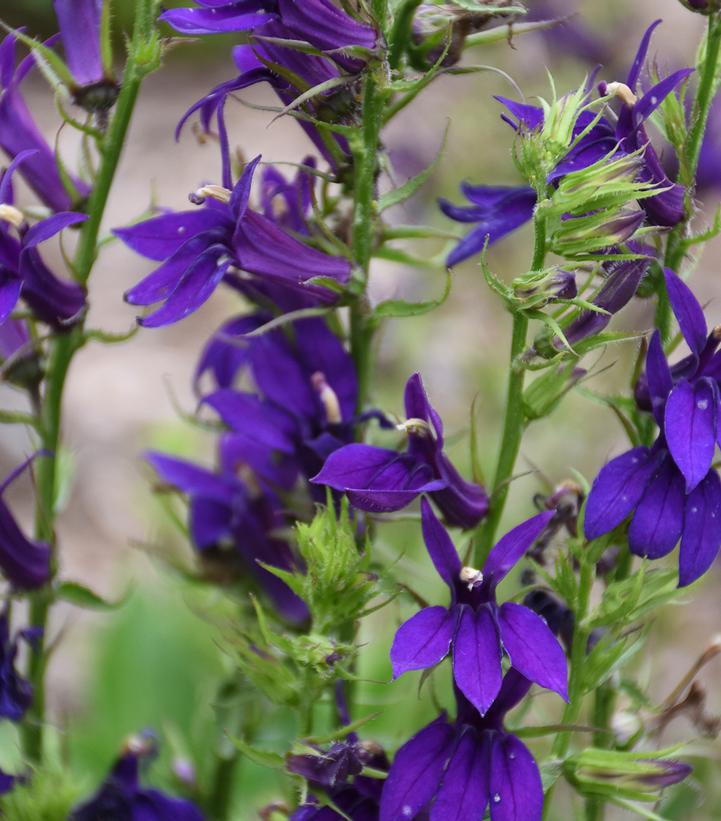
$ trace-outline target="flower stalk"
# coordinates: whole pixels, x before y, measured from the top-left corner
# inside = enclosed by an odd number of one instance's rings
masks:
[[[37,461],[36,537],[52,547],[51,580],[47,586],[32,596],[30,607],[30,624],[43,630],[42,637],[31,647],[28,659],[27,676],[33,688],[33,703],[22,731],[24,753],[29,762],[36,763],[42,761],[45,712],[46,637],[50,611],[55,599],[53,584],[58,568],[57,543],[55,533],[55,504],[58,493],[58,458],[62,445],[62,420],[63,400],[67,377],[75,354],[85,343],[82,320],[70,331],[56,333],[51,341],[45,388],[40,401],[38,422],[41,435],[41,447],[48,453]],[[88,282],[97,254],[99,231],[143,77],[152,70],[143,47],[152,40],[155,0],[137,0],[134,31],[120,94],[107,132],[99,147],[101,162],[87,209],[88,219],[83,225],[73,266],[75,277],[83,286]]]
[[[522,399],[525,376],[525,370],[518,362],[526,347],[528,319],[523,311],[518,311],[513,314],[513,321],[505,417],[502,437],[492,489],[488,514],[479,528],[479,540],[476,548],[475,563],[480,566],[484,563],[492,546],[505,506],[509,490],[509,485],[518,454],[526,422]],[[538,210],[534,218],[534,250],[530,270],[536,271],[542,270],[546,254],[546,235],[545,220]]]

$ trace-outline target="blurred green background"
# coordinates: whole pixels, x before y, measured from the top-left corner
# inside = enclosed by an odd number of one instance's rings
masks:
[[[219,683],[232,667],[225,646],[236,608],[222,593],[187,582],[160,558],[187,550],[161,504],[152,498],[150,475],[142,466],[139,453],[149,445],[211,461],[213,440],[180,420],[176,408],[193,411],[190,376],[201,345],[222,320],[238,309],[231,296],[218,296],[181,326],[140,333],[124,346],[84,350],[73,367],[66,406],[66,431],[74,481],[59,525],[64,575],[124,603],[111,613],[91,613],[61,606],[51,630],[61,640],[49,667],[49,693],[58,759],[69,760],[73,785],[86,794],[101,781],[127,735],[151,726],[161,738],[161,757],[150,772],[153,783],[179,790],[172,761],[191,758],[201,780],[208,776]],[[458,465],[468,471],[469,408],[475,399],[485,471],[492,473],[500,429],[510,322],[471,260],[454,273],[453,292],[441,309],[428,316],[390,323],[380,334],[374,400],[382,408],[400,414],[404,379],[418,369],[454,443],[449,452]],[[434,204],[440,194],[459,202],[458,182],[514,184],[518,179],[510,157],[511,136],[492,94],[518,94],[504,76],[488,71],[442,79],[388,128],[385,145],[398,183],[431,162],[449,128],[445,153],[431,181],[413,201],[392,213],[394,221],[449,226]],[[163,69],[146,83],[108,212],[107,227],[124,224],[144,211],[152,197],[163,206],[182,207],[198,183],[218,178],[216,147],[198,144],[189,131],[177,145],[171,131],[182,112],[212,85],[232,75],[228,39],[210,39],[173,48]],[[623,443],[623,433],[611,413],[577,391],[549,418],[532,426],[523,445],[504,525],[533,513],[532,499],[578,471],[589,479]],[[355,716],[380,711],[363,732],[392,750],[435,714],[434,699],[449,704],[446,674],[437,672],[418,697],[419,675],[411,674],[390,685],[388,651],[396,626],[415,609],[413,603],[397,601],[365,622]],[[595,35],[607,55],[602,77],[622,80],[645,27],[658,15],[665,19],[652,48],[661,72],[692,63],[702,23],[675,0],[608,0],[602,3],[565,3]],[[683,602],[660,615],[644,655],[634,660],[634,672],[656,700],[663,699],[721,626],[718,567]],[[545,67],[552,70],[559,92],[578,86],[591,66],[583,55],[568,54],[559,38],[533,34],[467,53],[465,63],[498,66],[530,97],[551,95]],[[122,292],[150,269],[144,261],[113,244],[98,265],[91,286],[91,326],[119,332],[131,326],[134,312],[122,302]],[[236,104],[228,113],[232,137],[246,157],[262,151],[267,161],[299,161],[310,148],[293,122],[268,124],[268,115]],[[381,526],[374,554],[431,602],[445,596],[423,551],[417,522],[400,522]],[[687,754],[710,757],[664,811],[669,818],[721,819],[718,744],[693,742]],[[234,819],[255,819],[262,807],[274,801],[293,801],[286,782],[276,773],[244,760],[239,769]],[[372,273],[372,297],[424,299],[443,288],[442,272],[379,262]],[[598,391],[626,389],[636,345],[611,349],[585,363],[595,376],[586,386]],[[2,18],[41,35],[53,31],[49,0],[3,0]],[[530,257],[529,234],[523,229],[491,250],[492,269],[506,280],[525,271]],[[259,721],[257,745],[284,752],[293,734],[293,716],[265,707]],[[717,246],[709,248],[694,280],[713,317],[720,321]],[[42,80],[32,77],[26,94],[50,137],[56,132],[54,108]],[[615,319],[615,327],[643,331],[650,325],[651,305],[637,304]],[[530,723],[557,721],[561,707],[554,695],[535,696]],[[8,468],[29,446],[24,436],[3,433],[0,456]],[[718,663],[704,673],[711,711],[721,712]],[[0,766],[10,766],[18,754],[14,735],[5,727]],[[693,738],[693,728],[681,719],[668,730],[663,742]],[[28,484],[13,492],[12,500],[31,517]],[[573,806],[565,793],[553,818],[573,817]],[[266,89],[254,89],[244,96],[253,103],[273,102]],[[118,27],[128,20],[130,3],[115,3]],[[441,248],[429,241],[413,249],[427,259]],[[64,133],[61,148],[70,158],[78,146]],[[9,407],[18,400],[3,388]],[[541,755],[547,747],[542,740],[533,747]]]

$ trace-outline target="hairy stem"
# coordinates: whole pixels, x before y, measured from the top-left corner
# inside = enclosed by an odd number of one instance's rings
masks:
[[[45,695],[46,643],[45,638],[50,610],[54,601],[53,580],[57,572],[58,561],[54,522],[57,491],[57,461],[61,445],[63,396],[68,373],[73,357],[84,343],[83,326],[82,321],[71,330],[57,334],[51,341],[45,385],[39,408],[41,446],[50,453],[37,461],[36,535],[38,539],[48,542],[52,549],[50,584],[30,597],[30,625],[43,629],[43,637],[31,649],[28,657],[27,676],[33,688],[33,702],[22,728],[23,749],[27,759],[34,763],[42,761],[45,712]],[[100,147],[101,162],[87,207],[88,219],[83,225],[73,266],[75,277],[83,286],[87,283],[97,255],[98,236],[108,197],[123,147],[140,85],[144,74],[135,63],[131,52],[113,117]],[[134,39],[136,47],[148,25],[148,8],[155,0],[139,0]]]
[[[500,449],[493,483],[488,514],[480,528],[474,561],[478,567],[482,567],[494,543],[496,534],[505,506],[508,494],[510,481],[517,458],[526,421],[522,401],[525,371],[519,364],[519,358],[525,349],[528,326],[528,320],[524,313],[518,312],[513,315],[513,322],[505,417]],[[545,220],[537,214],[534,221],[535,237],[533,258],[529,269],[533,271],[542,269],[546,253]]]
[[[663,265],[677,272],[683,260],[686,248],[684,238],[694,211],[693,197],[700,152],[711,106],[714,96],[715,81],[721,48],[721,15],[710,15],[709,19],[704,62],[700,72],[700,80],[691,115],[691,125],[686,138],[680,165],[680,182],[686,186],[686,218],[671,231],[668,241]],[[658,300],[654,325],[659,329],[664,340],[669,341],[671,329],[671,310],[664,279],[660,276],[658,284]]]

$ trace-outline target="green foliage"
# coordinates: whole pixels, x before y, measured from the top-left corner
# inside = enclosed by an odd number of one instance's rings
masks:
[[[51,769],[40,769],[33,772],[32,777],[26,784],[17,784],[11,792],[0,798],[0,813],[6,821],[66,821],[73,807],[84,795],[83,788],[64,770],[58,767]]]
[[[564,763],[564,774],[580,793],[587,795],[597,795],[639,801],[657,801],[662,787],[671,783],[677,762],[669,758],[678,752],[679,746],[659,750],[639,751],[624,751],[608,750],[590,747],[578,754],[570,757]]]
[[[357,618],[376,594],[376,576],[370,572],[370,556],[368,542],[360,552],[357,545],[356,523],[350,520],[348,499],[342,498],[338,515],[330,496],[327,507],[319,508],[311,523],[297,523],[296,528],[298,548],[306,567],[305,573],[285,571],[269,566],[264,567],[287,583],[295,593],[308,604],[315,632],[333,634],[349,622]]]

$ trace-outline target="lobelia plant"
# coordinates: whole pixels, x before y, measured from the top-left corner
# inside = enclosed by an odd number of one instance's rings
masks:
[[[157,0],[135,0],[121,67],[115,58],[110,0],[53,0],[59,35],[43,42],[9,26],[0,47],[0,145],[6,161],[0,180],[0,371],[7,385],[24,394],[25,410],[0,410],[0,422],[28,429],[33,453],[0,484],[0,714],[18,755],[0,771],[0,814],[9,819],[213,819],[538,821],[575,815],[596,821],[612,806],[646,819],[718,817],[704,760],[721,721],[707,712],[699,672],[721,652],[716,638],[662,701],[637,662],[658,616],[711,579],[721,544],[721,486],[715,448],[721,441],[721,335],[687,281],[700,247],[721,231],[720,217],[707,227],[696,200],[697,182],[709,200],[718,173],[714,105],[721,75],[721,9],[715,0],[682,0],[676,15],[702,14],[707,28],[694,66],[661,73],[649,51],[657,20],[645,30],[636,55],[611,55],[630,67],[621,82],[599,67],[535,104],[498,96],[519,184],[460,183],[467,206],[439,198],[438,227],[396,224],[385,212],[411,199],[432,176],[436,162],[399,185],[393,179],[383,130],[438,79],[489,69],[466,63],[469,50],[540,32],[572,54],[612,50],[609,39],[545,3],[530,11],[509,0],[206,0],[165,10]],[[116,756],[93,782],[72,757],[75,726],[46,709],[47,661],[63,638],[54,609],[62,602],[109,611],[124,608],[67,577],[58,516],[67,488],[63,425],[65,381],[82,347],[125,340],[88,325],[88,283],[113,238],[157,266],[124,295],[144,333],[160,335],[222,294],[237,301],[232,315],[199,348],[192,383],[198,406],[187,420],[211,438],[214,464],[154,448],[143,454],[167,514],[191,549],[181,558],[165,543],[155,551],[202,625],[208,653],[218,653],[209,692],[196,693],[195,734],[150,714],[152,728],[114,739]],[[452,269],[473,258],[494,304],[501,304],[512,318],[503,417],[497,431],[481,430],[474,413],[463,462],[418,372],[382,402],[377,342],[386,323],[430,313],[465,284]],[[174,133],[198,118],[197,135],[217,145],[220,162],[191,186],[188,204],[156,203],[130,223],[105,230],[105,209],[143,82],[182,37],[227,44],[237,73],[188,107]],[[621,424],[630,446],[588,475],[555,482],[508,510],[524,434],[573,394],[600,402]],[[225,116],[242,91],[263,82],[273,91],[271,113],[296,120],[318,155],[290,157],[293,173],[258,156],[245,163]],[[379,260],[400,261],[446,278],[441,296],[421,302],[374,298],[368,284]],[[73,163],[40,130],[21,86],[35,69],[49,81],[62,127],[79,132],[83,156]],[[496,273],[495,245],[527,222],[534,232],[530,263],[508,282]],[[613,345],[639,349],[624,393],[605,394],[595,356]],[[26,470],[34,479],[35,533],[28,535],[7,489]],[[678,716],[686,716],[695,736],[665,747],[661,735]],[[407,250],[410,240],[448,241],[435,260]],[[396,555],[386,535],[401,523],[408,556]],[[64,272],[50,265],[48,245],[60,235]],[[174,675],[180,679],[204,663],[187,652]],[[409,709],[403,681],[418,675],[418,704]],[[633,304],[654,306],[653,323],[623,310]],[[481,471],[486,446],[498,456],[489,482]],[[385,624],[396,632],[388,653],[379,638]],[[442,228],[443,215],[471,230]],[[414,551],[424,541],[430,563]]]

